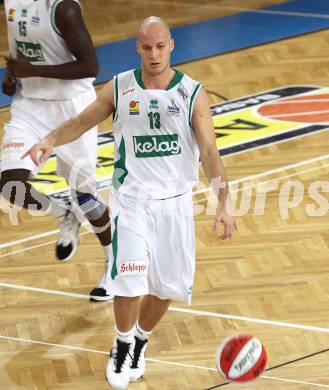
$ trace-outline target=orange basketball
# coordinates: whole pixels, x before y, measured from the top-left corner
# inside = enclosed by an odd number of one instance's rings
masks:
[[[216,353],[216,363],[219,373],[226,379],[233,382],[248,382],[257,379],[264,371],[267,361],[267,356],[266,351],[260,340],[253,336],[249,335],[234,335],[223,341],[219,346]]]

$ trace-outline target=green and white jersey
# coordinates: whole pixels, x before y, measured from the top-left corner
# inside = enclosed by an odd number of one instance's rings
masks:
[[[181,72],[176,71],[176,75],[166,90],[154,89],[145,89],[141,77],[141,70],[133,70],[114,76],[114,90],[115,110],[113,126],[113,131],[115,147],[115,169],[113,177],[113,185],[118,191],[137,198],[143,198],[162,199],[177,196],[190,190],[198,182],[198,172],[199,152],[191,122],[194,104],[202,85]]]
[[[55,24],[55,11],[57,6],[62,0],[5,0],[6,17],[8,29],[8,39],[11,56],[17,58],[16,49],[20,48],[28,58],[33,65],[57,65],[73,61],[76,58],[71,54]],[[20,79],[21,88],[20,92],[24,97],[48,100],[59,100],[70,99],[87,90],[92,87],[93,78],[89,78],[77,80],[62,80],[50,78],[30,77]]]

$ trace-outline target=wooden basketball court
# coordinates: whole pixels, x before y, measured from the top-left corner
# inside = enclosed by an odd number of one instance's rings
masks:
[[[321,192],[324,210],[328,201],[329,139],[325,130],[224,157],[232,187],[232,191],[242,202],[243,194],[250,191],[250,208],[246,214],[237,218],[239,230],[232,240],[223,242],[211,234],[212,217],[204,212],[196,216],[197,264],[192,306],[188,307],[176,302],[154,332],[149,346],[146,377],[142,382],[131,384],[130,389],[188,389],[205,390],[218,385],[234,389],[238,385],[226,384],[215,369],[215,351],[220,341],[234,333],[250,333],[260,338],[268,351],[268,369],[262,378],[246,387],[253,390],[303,390],[329,387],[329,229],[328,210],[320,216],[308,216],[310,204],[319,209],[312,190],[312,182],[323,181]],[[53,254],[57,228],[52,218],[32,216],[25,212],[19,213],[15,222],[13,210],[10,217],[2,204],[0,219],[0,389],[57,390],[99,390],[108,388],[104,373],[113,337],[112,303],[90,303],[87,294],[97,281],[103,266],[102,251],[94,235],[82,228],[80,246],[75,258],[64,264],[58,264]],[[289,85],[329,86],[329,31],[324,30],[301,36],[184,64],[176,67],[202,82],[207,89],[230,100]],[[121,1],[83,0],[85,19],[96,45],[134,36],[139,22],[151,13],[166,18],[171,27],[241,12],[241,8],[255,9],[284,2],[279,0],[234,0],[180,1],[151,0]],[[268,193],[263,212],[257,215],[255,199],[261,187],[270,183],[276,188]],[[0,6],[0,54],[7,54],[4,9]],[[290,200],[300,195],[300,202],[288,211],[288,219],[282,211],[282,196]],[[205,206],[209,200],[208,191],[195,196],[195,206]],[[0,110],[0,139],[3,125],[9,118],[8,107]],[[101,131],[111,129],[111,122],[101,125]],[[213,94],[209,94],[212,104],[221,100]]]

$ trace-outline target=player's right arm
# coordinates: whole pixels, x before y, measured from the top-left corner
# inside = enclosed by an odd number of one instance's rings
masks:
[[[15,77],[10,75],[10,73],[6,72],[3,79],[2,84],[2,92],[7,95],[9,96],[13,96],[15,94],[16,88],[16,79]]]
[[[97,125],[111,115],[115,108],[114,102],[113,81],[109,81],[101,90],[96,100],[77,116],[65,122],[59,126],[38,143],[33,146],[29,151],[22,156],[22,159],[29,155],[36,165],[41,165],[48,159],[54,147],[69,143],[75,140],[90,129]]]

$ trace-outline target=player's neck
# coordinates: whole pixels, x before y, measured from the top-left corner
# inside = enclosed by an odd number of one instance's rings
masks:
[[[158,75],[153,75],[149,74],[145,71],[142,70],[141,75],[143,83],[146,89],[161,89],[166,90],[172,80],[175,76],[176,72],[175,70],[169,67],[168,68]]]

